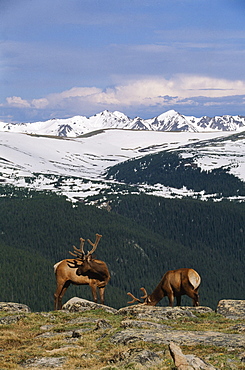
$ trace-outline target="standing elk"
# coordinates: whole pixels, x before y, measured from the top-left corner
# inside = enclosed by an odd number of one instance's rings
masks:
[[[70,284],[79,285],[89,285],[91,289],[94,302],[97,302],[97,288],[99,288],[100,298],[101,304],[104,304],[104,294],[105,288],[110,279],[110,274],[107,266],[105,262],[92,258],[92,255],[96,249],[102,235],[96,234],[96,239],[94,244],[88,239],[89,244],[93,247],[85,256],[84,247],[85,239],[80,238],[80,249],[73,246],[75,253],[69,252],[69,253],[77,258],[73,259],[66,259],[59,262],[54,265],[54,270],[56,278],[56,291],[54,294],[54,309],[57,310],[61,309],[62,305],[62,299]]]
[[[199,274],[193,269],[189,268],[182,268],[175,270],[171,270],[165,273],[161,280],[153,292],[149,296],[147,293],[145,288],[141,288],[144,294],[144,296],[140,298],[145,300],[142,302],[131,293],[126,293],[134,299],[128,303],[140,302],[145,305],[149,305],[154,306],[165,296],[167,296],[169,300],[169,306],[173,308],[174,302],[174,297],[176,297],[178,307],[181,303],[181,296],[186,295],[193,299],[193,306],[199,306],[199,298],[198,291],[201,281]]]

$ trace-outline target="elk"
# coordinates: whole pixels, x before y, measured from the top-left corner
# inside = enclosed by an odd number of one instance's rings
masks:
[[[169,306],[173,308],[174,302],[174,297],[176,297],[178,307],[181,303],[181,296],[186,295],[193,299],[193,306],[199,306],[199,298],[198,291],[201,281],[199,274],[193,269],[189,268],[179,268],[181,269],[171,270],[166,272],[163,276],[161,280],[153,292],[149,296],[145,288],[141,288],[144,294],[144,296],[140,298],[145,300],[142,302],[131,293],[126,293],[134,299],[128,303],[140,302],[141,304],[154,306],[165,296],[167,296],[169,301]]]
[[[87,239],[92,248],[86,255],[84,251],[84,247],[85,239],[80,238],[80,249],[73,246],[75,254],[74,252],[68,252],[76,258],[74,259],[66,259],[59,262],[54,265],[54,270],[56,278],[56,290],[54,294],[54,309],[57,310],[61,309],[62,305],[62,299],[70,284],[79,285],[89,285],[91,289],[94,302],[97,302],[97,287],[99,290],[101,304],[104,304],[104,294],[105,288],[110,279],[110,274],[107,266],[105,262],[92,258],[92,255],[96,249],[102,235],[96,234],[96,239],[94,243]]]

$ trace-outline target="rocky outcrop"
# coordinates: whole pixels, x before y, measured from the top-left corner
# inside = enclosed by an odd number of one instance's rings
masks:
[[[111,341],[118,344],[121,343],[125,344],[134,342],[139,340],[159,344],[169,344],[171,342],[175,342],[176,344],[195,345],[214,345],[218,347],[245,348],[245,338],[243,334],[228,334],[210,331],[190,331],[174,330],[167,325],[158,324],[156,321],[163,320],[174,320],[183,317],[195,318],[196,314],[214,312],[211,308],[207,307],[162,307],[156,307],[140,305],[133,305],[135,306],[125,307],[118,310],[118,314],[126,315],[132,318],[121,321],[121,325],[125,330],[116,333],[111,337]],[[236,312],[241,311],[242,304],[239,304]],[[154,319],[155,322],[145,321]],[[242,324],[240,332],[242,333]]]
[[[226,299],[218,301],[217,312],[218,313],[226,317],[227,318],[236,320],[239,319],[245,319],[245,300],[229,300]]]
[[[146,306],[138,304],[131,306],[122,308],[117,311],[118,314],[125,315],[130,315],[135,317],[139,319],[152,319],[154,316],[154,320],[171,320],[183,317],[187,317],[192,318],[196,317],[194,313],[202,313],[213,312],[212,308],[202,306],[196,307],[188,307],[184,306],[171,308],[173,307]]]
[[[126,368],[134,365],[144,369],[160,368],[163,361],[173,358],[177,370],[215,370],[213,366],[207,363],[211,357],[206,355],[202,359],[192,354],[183,354],[193,346],[198,354],[198,347],[209,346],[215,354],[221,352],[223,347],[236,354],[235,364],[245,363],[245,325],[244,306],[245,300],[223,300],[218,303],[217,313],[229,318],[236,318],[240,320],[234,323],[230,321],[227,329],[232,330],[233,335],[219,331],[212,331],[205,327],[203,331],[195,330],[195,322],[199,321],[203,314],[212,314],[202,316],[211,320],[213,316],[219,321],[218,315],[209,307],[156,307],[140,305],[129,306],[117,310],[113,308],[75,297],[63,305],[64,315],[69,319],[63,327],[58,330],[55,320],[56,315],[51,312],[36,312],[35,314],[50,319],[40,327],[40,332],[35,336],[35,340],[47,341],[53,337],[57,337],[57,341],[64,341],[66,347],[53,348],[43,353],[44,357],[30,358],[20,363],[22,367],[53,368],[57,367],[62,368],[69,359],[69,353],[64,358],[64,348],[73,350],[80,348],[81,340],[85,343],[88,334],[96,333],[96,340],[102,344],[104,339],[112,346],[119,348],[107,362],[118,368]],[[15,303],[0,303],[1,311],[17,311],[9,315],[3,312],[0,324],[4,325],[13,324],[26,317],[30,311],[27,306]],[[117,316],[113,318],[108,314],[108,320],[103,318],[104,313],[80,315],[73,315],[68,313],[90,311],[98,308]],[[192,330],[179,330],[178,323],[192,322]],[[120,326],[113,323],[120,322]],[[159,349],[154,351],[154,347]]]
[[[5,325],[16,323],[22,318],[26,315],[10,315],[12,316],[8,316],[2,317],[0,319],[0,324]]]
[[[112,343],[117,344],[126,344],[135,342],[140,341],[158,344],[163,344],[168,345],[172,341],[180,345],[184,344],[185,345],[193,346],[200,345],[207,345],[221,347],[238,348],[245,349],[245,336],[242,334],[227,334],[218,332],[210,331],[191,331],[163,329],[160,330],[156,329],[127,329],[115,333],[111,338]]]
[[[17,312],[15,311],[22,312],[31,312],[31,310],[27,305],[19,303],[7,302],[0,302],[0,311],[12,311]]]
[[[134,348],[130,349],[126,350],[128,351],[120,352],[116,355],[110,360],[110,363],[122,365],[129,368],[130,364],[135,363],[139,364],[144,368],[150,367],[159,365],[161,363],[161,359],[159,355],[152,351],[146,349],[138,348]]]
[[[39,358],[35,358],[29,359],[25,361],[20,364],[23,368],[34,368],[32,367],[40,368],[44,368],[45,366],[45,369],[54,368],[62,366],[66,359],[65,357],[43,357]]]

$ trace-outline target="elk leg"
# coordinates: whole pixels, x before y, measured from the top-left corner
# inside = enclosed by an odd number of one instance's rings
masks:
[[[100,300],[101,304],[105,305],[104,304],[104,297],[105,287],[101,287],[100,289],[99,287]]]
[[[186,294],[191,298],[192,298],[193,302],[193,307],[199,306],[199,296],[197,292],[193,290],[194,291],[190,291]]]
[[[56,310],[60,310],[62,307],[62,299],[64,295],[70,284],[70,282],[68,281],[66,281],[65,284],[61,285],[62,284],[57,285],[57,287],[56,291],[54,295],[54,301],[55,305],[54,308]]]
[[[181,295],[177,296],[176,295],[177,306],[181,306]]]
[[[90,285],[89,283],[91,289],[94,302],[97,303],[97,287],[96,283],[92,282],[90,282]]]
[[[174,296],[173,292],[169,292],[167,295],[169,300],[169,306],[172,307],[174,306]]]
[[[58,310],[59,305],[60,293],[60,292],[62,288],[61,289],[57,287],[56,292],[54,294],[54,310]]]
[[[194,306],[199,306],[199,296],[197,292],[194,292],[195,299],[194,297],[193,302],[193,306],[196,307]]]

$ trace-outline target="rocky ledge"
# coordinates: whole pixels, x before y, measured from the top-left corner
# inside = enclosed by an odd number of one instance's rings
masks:
[[[245,318],[245,300],[229,300],[223,299],[225,300],[220,300],[218,303],[217,309],[216,312],[226,317],[227,318],[236,320],[243,319]]]
[[[245,364],[245,300],[223,300],[218,303],[216,312],[220,315],[236,321],[229,329],[233,330],[233,334],[226,333],[207,330],[202,331],[198,330],[182,330],[174,329],[172,323],[177,320],[197,319],[200,314],[216,314],[210,307],[154,307],[141,305],[137,305],[125,307],[118,310],[89,301],[80,298],[74,297],[63,306],[63,310],[69,312],[81,312],[98,309],[101,309],[111,314],[121,316],[120,325],[117,330],[110,325],[106,320],[101,319],[93,321],[95,325],[94,330],[98,330],[103,331],[101,338],[107,337],[107,339],[112,345],[127,345],[132,343],[143,342],[151,344],[160,344],[167,345],[175,364],[175,368],[179,370],[211,370],[215,369],[212,365],[206,362],[202,359],[193,355],[183,355],[182,350],[187,346],[206,346],[217,347],[217,351],[222,351],[223,348],[238,352],[240,364]],[[140,348],[131,348],[112,359],[112,363],[120,367],[133,362],[139,364],[144,368],[154,368],[154,364],[161,366],[161,356],[156,352]],[[7,325],[16,322],[30,311],[29,307],[20,304],[10,303],[0,303],[0,310],[12,312],[10,316],[5,316],[0,320],[0,324]],[[31,359],[22,364],[22,367],[43,367],[45,363],[46,368],[61,366],[67,360],[63,357],[57,357],[58,364],[47,363],[47,358]],[[74,331],[65,333],[66,337],[78,338],[85,334],[84,329]],[[43,327],[44,333],[40,335],[44,338],[48,338],[53,335],[58,335],[56,332],[52,333],[52,326],[50,327]]]

